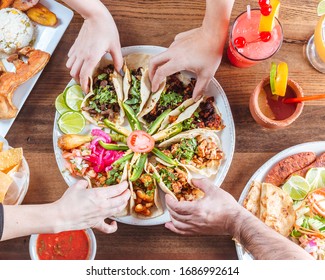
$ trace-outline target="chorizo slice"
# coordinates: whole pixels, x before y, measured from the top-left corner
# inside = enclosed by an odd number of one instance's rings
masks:
[[[295,173],[295,174],[300,176],[305,177],[308,170],[312,168],[323,167],[325,167],[325,153],[324,153],[317,157],[315,161],[306,167],[302,169]]]
[[[279,186],[284,183],[285,179],[289,177],[292,174],[308,166],[313,163],[316,159],[316,154],[313,152],[304,152],[296,154],[295,154],[288,157],[280,161],[272,167],[266,176],[264,182],[266,183],[270,183],[276,186]]]

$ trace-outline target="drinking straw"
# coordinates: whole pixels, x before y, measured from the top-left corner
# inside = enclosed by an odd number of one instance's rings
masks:
[[[247,17],[250,21],[251,17],[251,9],[250,5],[247,5]]]
[[[308,96],[292,98],[285,98],[281,101],[284,103],[300,103],[304,101],[316,100],[325,98],[325,94],[319,94],[321,95]]]

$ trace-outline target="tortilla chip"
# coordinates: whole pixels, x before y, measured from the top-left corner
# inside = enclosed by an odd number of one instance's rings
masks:
[[[243,206],[254,215],[259,218],[260,216],[260,208],[261,188],[261,183],[256,181],[253,181],[249,192],[245,199],[243,203]]]
[[[4,144],[3,142],[0,142],[0,152],[2,152]]]
[[[2,203],[7,192],[9,187],[13,181],[11,177],[8,175],[0,171],[0,203]]]
[[[260,218],[264,223],[278,232],[284,236],[289,236],[295,222],[295,212],[293,208],[293,202],[290,196],[280,188],[271,184],[267,183],[262,183],[261,191],[260,206]]]
[[[14,167],[18,165],[20,165],[21,162],[23,157],[23,152],[22,148],[15,148],[13,149],[7,150],[0,153],[0,171],[7,173],[8,172]]]

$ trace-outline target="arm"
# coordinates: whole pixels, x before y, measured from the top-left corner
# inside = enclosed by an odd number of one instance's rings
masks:
[[[220,64],[223,52],[223,48],[227,37],[229,21],[234,0],[207,0],[205,16],[201,27],[178,34],[175,38],[169,49],[153,58],[150,63],[149,68],[149,75],[152,82],[152,91],[155,92],[165,77],[182,70],[187,70],[197,74],[197,82],[192,96],[196,99],[204,92],[209,84]]]
[[[197,201],[183,202],[179,202],[168,195],[166,197],[166,203],[171,215],[171,221],[165,225],[168,229],[180,234],[195,234],[218,235],[230,235],[241,244],[257,259],[267,259],[271,260],[280,259],[314,259],[307,252],[300,247],[267,226],[248,211],[236,202],[236,200],[228,193],[219,188],[214,187],[209,180],[193,180],[194,184],[205,192],[204,198]]]
[[[78,182],[77,184],[67,189],[63,196],[56,202],[48,204],[32,205],[4,205],[4,223],[3,234],[1,240],[5,240],[22,236],[25,236],[36,233],[54,233],[69,230],[83,229],[93,227],[105,233],[114,233],[117,229],[117,225],[114,220],[110,225],[103,220],[120,212],[126,207],[130,194],[127,183],[122,183],[115,186],[100,188],[87,189],[87,182],[83,180]]]
[[[118,31],[113,18],[110,13],[100,0],[62,0],[68,5],[77,12],[84,18],[84,22],[76,40],[75,41],[68,54],[68,60],[66,65],[70,70],[71,75],[76,81],[80,83],[84,92],[89,92],[89,79],[92,75],[93,71],[97,64],[105,53],[109,52],[112,56],[116,71],[120,71],[123,65],[123,61]]]

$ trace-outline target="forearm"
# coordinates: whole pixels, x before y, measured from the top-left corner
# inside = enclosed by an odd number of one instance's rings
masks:
[[[51,233],[56,232],[59,224],[59,220],[60,214],[55,204],[45,204],[41,205],[4,205],[4,226],[2,238],[1,240],[5,240],[14,238],[24,236],[30,235],[36,233]]]
[[[232,9],[235,0],[206,0],[206,10],[203,22],[203,28],[208,32],[213,35],[218,36],[220,40],[225,41],[228,31],[228,27]]]
[[[91,18],[95,18],[103,14],[108,13],[109,13],[106,7],[105,6],[101,1],[97,0],[61,0],[64,2],[68,5],[85,19]]]
[[[314,259],[308,253],[296,244],[278,233],[266,225],[245,209],[241,207],[239,214],[234,218],[234,222],[229,225],[229,231],[236,241],[240,243],[243,247],[253,255],[255,259],[274,260]]]

